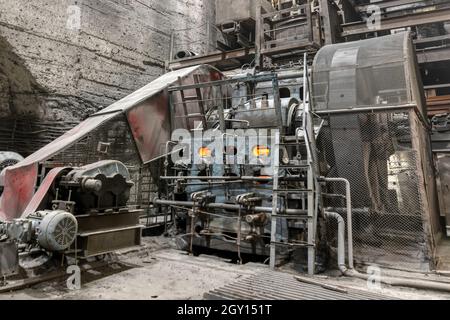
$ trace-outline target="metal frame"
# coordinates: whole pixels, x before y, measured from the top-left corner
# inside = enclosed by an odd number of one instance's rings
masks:
[[[344,24],[342,25],[343,31],[340,36],[344,37],[358,35],[389,30],[414,26],[418,26],[432,23],[450,21],[450,5],[444,5],[431,11],[418,12],[396,17],[390,17],[382,19],[380,28],[376,30],[369,29],[367,23],[362,21],[358,22]]]
[[[255,39],[256,55],[255,60],[256,66],[262,67],[262,59],[264,56],[273,57],[280,55],[288,56],[293,54],[298,55],[306,51],[316,51],[321,45],[320,43],[321,39],[314,39],[312,16],[317,13],[312,13],[309,0],[306,4],[300,5],[295,5],[289,8],[267,13],[268,12],[263,12],[263,8],[259,7],[257,10],[256,41]],[[297,39],[297,36],[279,39],[275,39],[275,33],[280,30],[286,30],[300,26],[301,25],[306,25],[308,30],[307,39],[301,41]],[[294,18],[303,19],[303,23],[296,24],[279,28],[275,28],[274,25],[282,20],[287,21],[292,18],[292,16],[275,19],[276,17],[294,11],[305,12],[294,16]],[[270,26],[270,30],[264,30],[264,26],[268,24]]]
[[[175,105],[173,97],[174,93],[178,92],[182,94],[186,90],[190,90],[195,89],[198,95],[201,89],[215,87],[219,87],[222,93],[222,86],[227,84],[251,82],[253,83],[270,81],[272,83],[275,106],[275,110],[278,121],[278,126],[281,131],[283,130],[283,125],[280,100],[279,95],[279,79],[299,78],[299,74],[290,74],[280,78],[276,73],[268,73],[270,74],[255,75],[215,81],[202,82],[198,82],[194,84],[173,86],[168,88],[170,106],[169,107],[171,111],[171,128],[175,129]],[[223,111],[224,110],[223,101],[219,107],[219,113],[221,128],[225,128],[225,121]],[[189,103],[196,103],[201,104],[203,99],[199,98],[200,99],[187,101]],[[186,101],[182,101],[181,104],[185,105]]]

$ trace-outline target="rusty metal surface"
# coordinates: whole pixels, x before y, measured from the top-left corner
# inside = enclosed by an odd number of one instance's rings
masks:
[[[61,173],[69,168],[65,167],[56,168],[51,170],[47,175],[43,181],[41,185],[33,197],[24,211],[23,217],[27,215],[35,212],[39,210],[45,209],[41,205],[47,194],[50,188],[55,180]]]
[[[83,233],[78,236],[78,247],[82,247],[82,252],[81,257],[86,258],[103,254],[129,247],[138,246],[141,244],[141,238],[142,226],[138,225],[136,226],[132,226],[114,229],[95,231],[88,233]]]
[[[80,233],[86,233],[97,230],[104,230],[122,227],[134,226],[139,224],[139,218],[142,213],[142,210],[133,210],[129,211],[126,211],[110,213],[101,213],[93,215],[92,214],[84,215],[77,215],[78,229]]]
[[[145,162],[152,160],[157,155],[164,153],[164,146],[166,142],[170,140],[171,131],[170,124],[170,115],[168,105],[168,100],[167,93],[164,92],[157,95],[128,111],[127,118],[142,161]]]
[[[37,169],[37,164],[22,165],[20,168],[15,170],[8,168],[3,171],[4,177],[3,176],[4,190],[0,200],[0,220],[4,220],[8,221],[20,217],[33,196],[36,183],[38,170]]]
[[[212,76],[222,73],[211,67],[202,65],[171,72],[164,75],[142,88],[90,117],[71,130],[14,166],[8,168],[3,172],[4,191],[0,200],[0,220],[10,220],[20,217],[31,200],[35,190],[38,172],[38,165],[43,162],[62,152],[91,133],[95,129],[113,119],[122,112],[127,114],[130,127],[143,162],[147,162],[158,155],[158,141],[165,140],[170,131],[168,124],[170,120],[164,108],[168,109],[166,101],[161,95],[166,96],[165,89],[176,82],[181,78],[185,81],[192,73],[208,74]],[[156,107],[162,116],[155,121],[150,115]],[[138,110],[133,111],[134,107]],[[146,117],[141,118],[142,114]]]
[[[273,271],[264,271],[249,277],[246,277],[226,286],[210,291],[204,295],[205,299],[210,300],[390,300],[390,297],[365,291],[348,288],[345,288],[347,292],[340,292],[322,287],[316,284],[311,284],[297,281],[292,274]],[[316,282],[322,282],[326,285],[327,281],[322,279],[316,279]]]

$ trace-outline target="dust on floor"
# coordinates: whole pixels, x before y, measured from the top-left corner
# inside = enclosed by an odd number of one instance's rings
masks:
[[[254,264],[236,265],[225,259],[213,256],[201,256],[197,257],[191,256],[184,252],[174,249],[167,241],[160,238],[145,239],[145,250],[140,249],[135,252],[129,252],[117,255],[119,261],[101,268],[94,268],[82,274],[82,289],[74,291],[68,290],[63,280],[40,284],[27,289],[5,294],[0,294],[0,299],[74,299],[78,300],[107,299],[180,299],[186,300],[195,299],[202,299],[204,293],[226,284],[231,283],[243,276],[255,274],[259,270],[268,268],[263,265]]]
[[[82,274],[82,290],[72,291],[66,288],[65,280],[43,283],[27,289],[0,295],[0,299],[71,299],[82,300],[105,299],[142,299],[149,300],[154,299],[185,300],[202,299],[205,293],[236,281],[242,277],[246,277],[268,270],[268,266],[256,263],[249,263],[242,265],[235,264],[224,258],[208,255],[202,255],[198,257],[191,256],[184,252],[176,250],[172,240],[161,237],[144,238],[144,247],[119,253],[115,262],[100,268],[90,268],[85,264],[83,269],[89,269]],[[382,286],[376,293],[402,299],[450,299],[450,293],[437,292],[386,286]],[[318,275],[313,278],[325,283],[362,290],[369,290],[364,280],[334,276],[330,275]],[[293,270],[284,270],[289,273]]]

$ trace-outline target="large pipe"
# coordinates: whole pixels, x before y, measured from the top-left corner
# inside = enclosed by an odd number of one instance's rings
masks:
[[[154,199],[153,203],[161,205],[171,206],[177,206],[194,207],[194,202],[188,201],[177,201],[158,199]],[[216,209],[235,210],[239,210],[240,205],[229,204],[221,203],[210,203],[206,205],[206,208]],[[277,214],[291,214],[296,215],[307,214],[306,210],[298,209],[285,209],[277,208]],[[251,207],[252,211],[257,212],[272,213],[272,207],[266,207],[254,206],[256,207]]]
[[[336,220],[338,225],[338,256],[337,254],[338,262],[338,266],[341,271],[343,270],[347,270],[345,262],[345,222],[344,220],[338,213],[334,212],[326,212],[324,213],[327,218],[332,218]]]
[[[177,59],[182,59],[196,56],[197,54],[189,50],[181,50],[176,53],[174,58]]]
[[[349,268],[352,269],[354,268],[353,255],[353,246],[352,223],[352,211],[351,192],[351,188],[350,183],[347,179],[343,178],[323,178],[322,180],[326,182],[341,182],[345,183],[346,189],[346,199],[347,221],[347,231],[348,253],[348,258]]]
[[[243,176],[161,176],[160,179],[165,180],[232,180],[255,181],[259,181],[266,182],[271,181],[274,179],[271,177],[265,177]]]
[[[337,256],[339,270],[346,276],[353,277],[365,280],[369,280],[370,275],[361,273],[352,268],[347,268],[345,264],[345,221],[340,215],[334,212],[325,212],[325,217],[336,219],[338,224],[338,258]],[[386,284],[392,286],[397,286],[408,287],[427,290],[433,290],[450,292],[450,283],[437,282],[407,278],[389,277],[384,276],[379,279],[380,283]]]

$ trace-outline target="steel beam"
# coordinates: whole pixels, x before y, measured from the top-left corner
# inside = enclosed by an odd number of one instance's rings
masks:
[[[325,43],[326,45],[331,44],[336,42],[337,25],[336,20],[331,14],[336,14],[335,13],[329,1],[327,0],[320,0],[320,8],[321,12],[320,13],[323,23],[324,32],[325,38]]]
[[[385,9],[394,7],[398,7],[418,3],[422,3],[426,5],[437,3],[442,3],[442,1],[437,1],[411,0],[382,0],[384,1],[373,2],[369,4],[361,5],[356,5],[355,7],[359,12],[363,12],[367,11],[368,7],[371,5],[375,5],[379,7],[381,9]]]
[[[189,58],[172,61],[168,62],[168,69],[173,70],[177,70],[179,69],[197,65],[206,64],[214,65],[221,62],[226,60],[239,59],[249,58],[250,56],[255,55],[255,48],[244,48],[231,51],[224,52],[218,51],[205,55],[191,57]]]
[[[369,29],[367,23],[363,21],[345,24],[342,25],[343,31],[340,35],[343,37],[368,33],[391,30],[391,29],[395,29],[422,25],[439,22],[450,21],[450,7],[449,7],[428,11],[418,12],[402,16],[382,19],[380,27],[375,30],[373,29]]]
[[[417,55],[419,64],[429,63],[436,62],[445,61],[449,61],[450,59],[450,47],[444,47],[440,48],[434,49],[429,50],[417,51]]]
[[[420,44],[434,42],[444,42],[450,40],[450,34],[445,34],[447,35],[444,35],[432,37],[423,38],[414,40],[415,45],[416,44]]]

